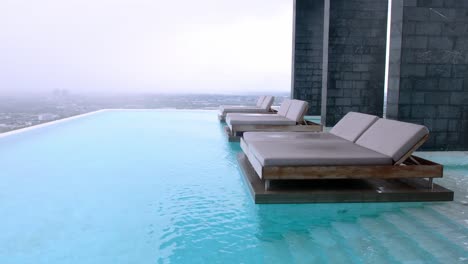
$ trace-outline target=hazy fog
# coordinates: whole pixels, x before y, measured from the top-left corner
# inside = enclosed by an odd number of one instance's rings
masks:
[[[46,92],[56,89],[68,89],[71,93],[90,92],[100,93],[119,92],[205,92],[216,93],[277,91],[288,91],[290,86],[292,17],[292,0],[185,0],[173,1],[151,0],[0,0],[0,94]]]

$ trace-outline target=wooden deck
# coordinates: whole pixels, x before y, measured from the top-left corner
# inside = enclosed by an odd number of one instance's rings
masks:
[[[238,154],[238,161],[254,201],[258,204],[275,203],[329,203],[352,202],[411,202],[434,201],[453,201],[453,191],[435,184],[432,189],[428,187],[428,181],[424,179],[398,180],[368,179],[350,179],[328,180],[310,180],[288,181],[271,181],[269,190],[265,190],[265,184],[257,175],[244,153]]]

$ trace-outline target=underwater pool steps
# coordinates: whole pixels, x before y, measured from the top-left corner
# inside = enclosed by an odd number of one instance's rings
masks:
[[[385,213],[381,216],[386,220],[396,226],[409,237],[413,239],[415,243],[428,252],[433,255],[436,260],[442,263],[455,263],[466,254],[466,250],[449,241],[440,233],[433,229],[428,228],[417,220],[404,214],[392,212],[390,213]]]
[[[353,221],[354,222],[333,222],[332,225],[333,230],[340,236],[344,239],[341,240],[347,241],[347,247],[351,250],[350,255],[354,256],[354,258],[357,258],[355,262],[360,263],[394,263],[396,262],[393,256],[389,254],[385,247],[375,238],[374,234],[370,233],[366,230],[357,222]]]
[[[462,226],[465,228],[468,228],[468,215],[466,215],[460,216],[460,212],[464,212],[465,209],[466,211],[466,206],[460,204],[455,201],[456,202],[440,205],[442,204],[433,204],[429,207],[433,210],[442,215],[444,215],[452,221],[456,222],[457,225]]]
[[[340,221],[332,221],[327,224],[311,226],[306,233],[294,229],[286,230],[277,236],[283,240],[271,240],[267,246],[272,249],[288,249],[271,257],[283,257],[300,262],[302,256],[311,256],[307,260],[319,262],[326,260],[330,263],[396,263],[424,261],[426,263],[455,263],[468,257],[466,251],[451,239],[446,239],[444,231],[440,232],[425,225],[419,219],[400,211],[392,211],[373,216],[368,216]],[[454,223],[445,223],[450,227]],[[419,208],[408,208],[418,210]]]
[[[418,222],[423,224],[431,230],[435,230],[440,233],[443,233],[445,238],[451,243],[458,246],[463,248],[468,251],[468,234],[466,229],[460,226],[454,222],[442,215],[432,212],[425,210],[428,208],[406,208],[402,210],[402,211],[418,220]]]
[[[418,261],[422,261],[422,263],[435,263],[436,259],[430,252],[425,250],[419,246],[419,244],[400,229],[398,225],[394,225],[384,220],[383,218],[378,217],[376,218],[362,218],[358,221],[364,229],[368,230],[386,249],[388,253],[396,258],[399,263],[409,263]]]
[[[351,249],[349,243],[336,233],[337,232],[329,227],[316,226],[309,230],[309,235],[315,242],[320,251],[325,255],[327,260],[331,263],[345,263],[349,262],[354,263],[361,263],[356,260],[356,255]]]

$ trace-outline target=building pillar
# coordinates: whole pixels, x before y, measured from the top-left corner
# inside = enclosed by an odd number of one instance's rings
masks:
[[[387,98],[387,117],[404,121],[422,124],[428,127],[431,132],[430,140],[422,147],[427,150],[468,150],[468,1],[444,0],[425,0],[413,1],[393,0],[392,11],[392,27],[390,31],[389,64]]]
[[[329,30],[328,53],[328,69],[326,119],[326,126],[332,126],[350,111],[355,111],[382,116],[383,110],[385,74],[385,65],[388,0],[330,0]]]
[[[320,115],[320,108],[322,81],[322,60],[323,40],[324,0],[294,0],[294,18],[293,25],[294,29],[293,42],[292,85],[292,98],[309,101],[309,114],[314,115]]]

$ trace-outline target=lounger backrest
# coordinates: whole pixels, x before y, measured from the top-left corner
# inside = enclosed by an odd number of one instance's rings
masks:
[[[413,147],[429,133],[428,129],[424,126],[410,123],[385,119],[379,119],[368,129],[361,136],[355,143],[388,156],[392,157],[393,161],[395,162],[402,158]]]
[[[262,109],[269,110],[273,103],[274,99],[274,97],[272,96],[266,96],[261,106],[260,106]]]
[[[376,116],[361,113],[353,112],[348,112],[330,131],[330,133],[350,141],[354,142],[373,124],[380,118]]]
[[[291,104],[288,111],[286,115],[286,118],[293,120],[297,122],[301,122],[303,119],[306,111],[308,107],[308,103],[304,101],[298,100],[291,100]]]
[[[257,101],[256,105],[257,107],[261,107],[261,105],[262,105],[264,100],[266,96],[260,96],[258,100]]]
[[[291,104],[291,100],[289,99],[285,99],[282,104],[281,104],[279,109],[278,112],[279,115],[286,117],[286,116]]]

